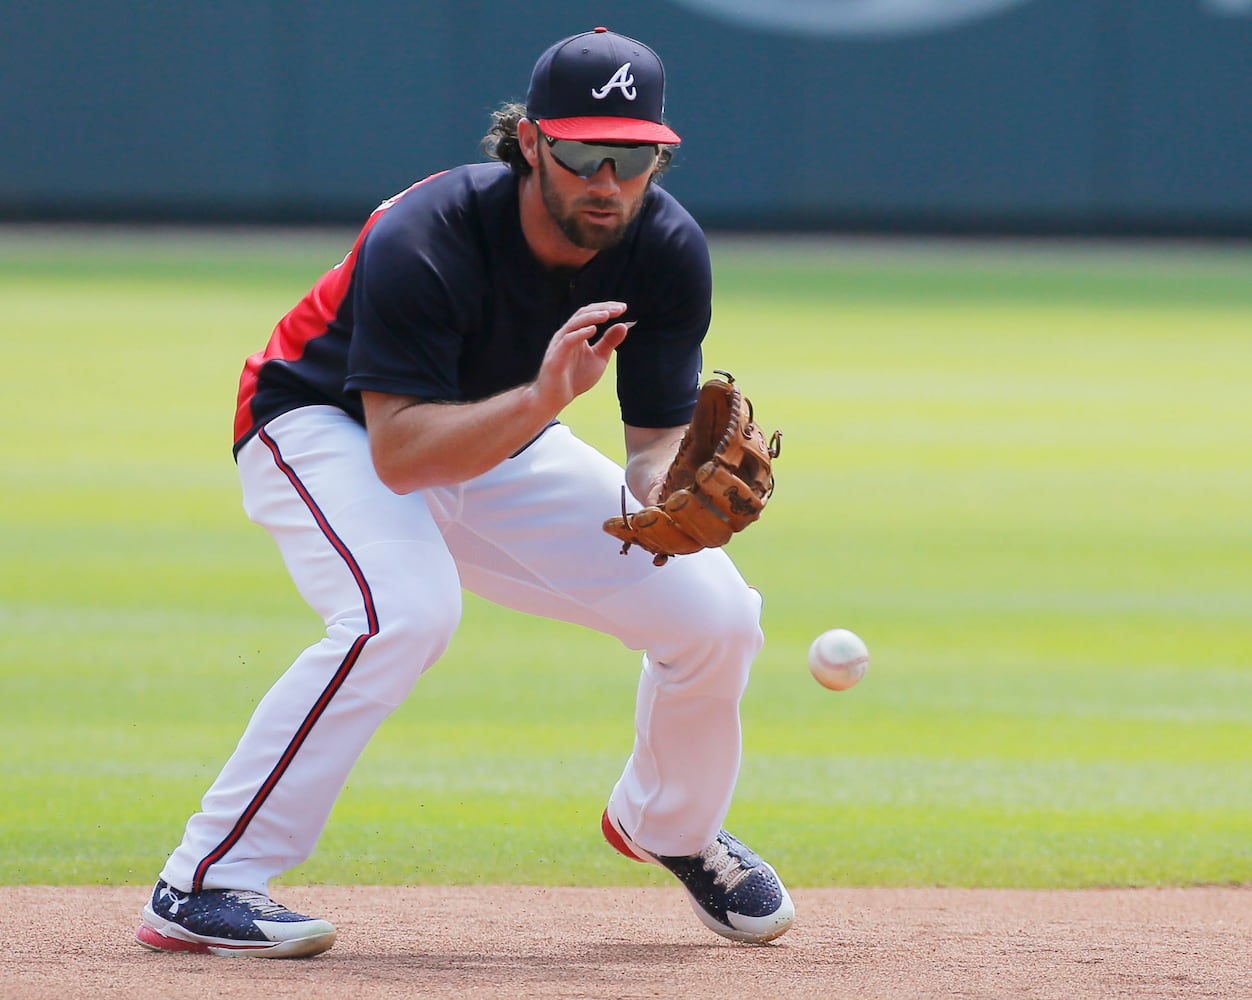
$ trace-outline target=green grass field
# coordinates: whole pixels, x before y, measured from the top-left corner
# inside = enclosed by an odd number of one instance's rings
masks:
[[[715,242],[718,294],[705,365],[737,373],[766,424],[785,433],[769,515],[729,549],[765,598],[766,643],[744,706],[746,760],[729,827],[769,856],[791,885],[1077,886],[1252,882],[1252,252],[1242,250]],[[237,371],[283,311],[347,248],[345,235],[95,235],[0,231],[5,356],[0,679],[0,883],[150,883],[238,735],[255,700],[321,626],[294,594],[269,539],[243,517],[229,446]],[[636,657],[601,635],[529,619],[471,599],[453,648],[381,730],[357,768],[314,857],[286,882],[652,884],[663,873],[621,861],[598,837],[599,811],[629,749]],[[866,681],[841,695],[817,687],[803,661],[811,637],[838,624],[858,630],[874,654]],[[574,405],[567,421],[616,456],[621,434],[606,385]]]

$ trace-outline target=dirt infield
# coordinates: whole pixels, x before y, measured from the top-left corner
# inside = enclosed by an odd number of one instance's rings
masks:
[[[138,888],[26,887],[0,888],[0,997],[13,1000],[197,997],[203,1000],[406,998],[647,998],[929,1000],[943,998],[1137,998],[1252,998],[1252,887],[1076,891],[869,889],[797,890],[797,925],[773,945],[738,946],[714,936],[694,919],[678,889],[307,887],[276,890],[280,902],[332,919],[340,930],[335,949],[312,960],[272,961],[157,954],[141,949],[131,937],[145,892]]]

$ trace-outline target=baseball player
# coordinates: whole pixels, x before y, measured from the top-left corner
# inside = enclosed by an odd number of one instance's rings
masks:
[[[600,630],[642,655],[633,749],[603,813],[603,834],[626,857],[663,866],[680,879],[700,920],[719,935],[745,942],[766,942],[787,930],[794,904],[773,868],[723,829],[740,765],[740,701],[761,643],[760,598],[718,546],[657,563],[643,550],[623,552],[601,523],[626,502],[655,505],[695,407],[704,337],[711,317],[711,272],[706,240],[692,217],[654,181],[680,140],[663,119],[664,67],[643,43],[598,27],[553,44],[535,64],[525,105],[502,105],[483,144],[491,161],[461,166],[424,179],[375,209],[348,254],[278,323],[266,347],[246,361],[240,383],[233,439],[246,513],[270,532],[300,593],[325,622],[325,636],[302,652],[259,702],[238,743],[163,868],[135,934],[153,950],[272,957],[310,956],[332,947],[336,930],[329,922],[293,912],[268,897],[269,881],[309,857],[351,769],[374,732],[446,648],[461,616],[462,587],[507,607]],[[614,356],[626,457],[624,468],[581,441],[558,417],[571,401],[597,384]]]

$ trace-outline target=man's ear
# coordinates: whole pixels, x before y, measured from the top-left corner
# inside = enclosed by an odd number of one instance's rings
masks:
[[[527,118],[522,118],[518,120],[517,132],[519,147],[524,157],[532,168],[537,168],[539,153],[538,146],[540,139],[540,132],[534,122]]]

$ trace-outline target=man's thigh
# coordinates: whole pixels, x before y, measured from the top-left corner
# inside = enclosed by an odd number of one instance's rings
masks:
[[[714,549],[672,559],[658,568],[649,553],[634,548],[623,556],[620,542],[602,530],[603,520],[620,511],[624,474],[621,467],[573,435],[564,425],[552,428],[523,453],[465,486],[461,504],[448,508],[449,518],[437,517],[467,587],[490,600],[531,613],[574,622],[616,635],[633,648],[645,648],[655,636],[690,630],[727,608],[737,615],[754,614],[760,603],[723,550]],[[628,496],[628,509],[638,509],[638,501]]]

